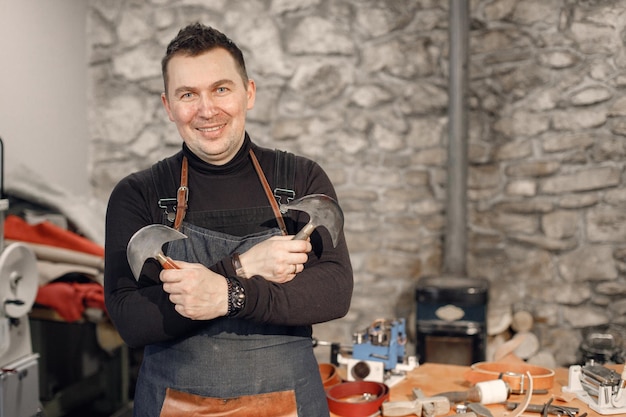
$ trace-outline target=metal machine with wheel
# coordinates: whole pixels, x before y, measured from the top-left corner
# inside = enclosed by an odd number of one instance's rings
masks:
[[[565,392],[570,392],[575,394],[580,400],[584,402],[593,410],[602,415],[613,415],[617,414],[622,415],[626,414],[626,364],[623,368],[621,375],[614,370],[603,366],[591,363],[583,366],[579,365],[573,365],[569,367],[568,380],[568,386],[561,388]]]
[[[28,246],[16,242],[4,247],[4,228],[0,227],[1,236],[0,257],[0,417],[32,417],[40,414],[38,366],[38,355],[33,353],[28,315],[34,303],[38,288],[38,274],[35,254]],[[8,200],[0,200],[0,222],[4,225],[4,214],[8,208]]]
[[[4,153],[1,138],[0,140],[0,417],[31,417],[40,415],[38,360],[39,356],[33,352],[28,314],[34,303],[38,289],[38,274],[35,254],[29,247],[21,243],[13,243],[5,247],[4,234],[4,219],[9,206],[8,199],[4,199],[3,182]]]

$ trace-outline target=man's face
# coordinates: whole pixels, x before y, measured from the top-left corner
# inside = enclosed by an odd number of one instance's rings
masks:
[[[236,62],[227,51],[221,48],[216,48],[197,56],[175,55],[168,63],[168,78],[167,93],[162,93],[162,100],[170,120],[175,123],[183,140],[194,154],[206,162],[216,165],[222,165],[230,161],[236,154],[244,140],[246,114],[254,105],[256,88],[252,79],[245,84],[237,68]]]

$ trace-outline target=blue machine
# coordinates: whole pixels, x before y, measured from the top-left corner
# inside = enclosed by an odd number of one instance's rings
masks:
[[[405,355],[405,347],[407,339],[405,324],[405,318],[391,320],[381,319],[375,321],[363,332],[354,334],[352,358],[361,360],[383,362],[386,371],[393,370],[398,364],[403,362]]]

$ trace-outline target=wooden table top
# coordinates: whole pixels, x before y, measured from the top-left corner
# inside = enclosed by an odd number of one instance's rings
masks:
[[[467,391],[472,385],[463,377],[470,367],[444,364],[424,363],[408,373],[405,378],[390,388],[390,401],[402,401],[413,400],[413,389],[418,388],[427,396],[433,396],[439,393],[453,391]],[[564,402],[559,399],[564,396],[561,388],[568,385],[568,368],[560,368],[555,371],[555,379],[553,387],[548,394],[540,395],[534,394],[531,399],[530,404],[544,404],[552,398],[555,405],[579,408],[578,417],[586,411],[589,417],[597,417],[602,415],[590,409],[584,402],[576,398]],[[506,417],[512,413],[502,404],[487,405],[494,417]],[[512,394],[509,398],[509,402],[522,402],[525,396]],[[541,414],[527,412],[522,415],[541,417]],[[620,373],[623,365],[617,365],[617,367],[609,366]],[[448,415],[455,414],[454,406]],[[331,417],[340,417],[332,412]],[[569,394],[570,398],[574,396]]]

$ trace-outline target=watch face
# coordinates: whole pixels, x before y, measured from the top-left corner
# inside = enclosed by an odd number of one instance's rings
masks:
[[[232,315],[236,313],[242,309],[245,303],[245,292],[243,286],[236,280],[228,277],[229,301],[228,315]]]
[[[235,291],[233,291],[233,297],[232,295],[233,304],[238,308],[242,308],[245,300],[245,295],[242,288],[236,285],[235,286]]]

